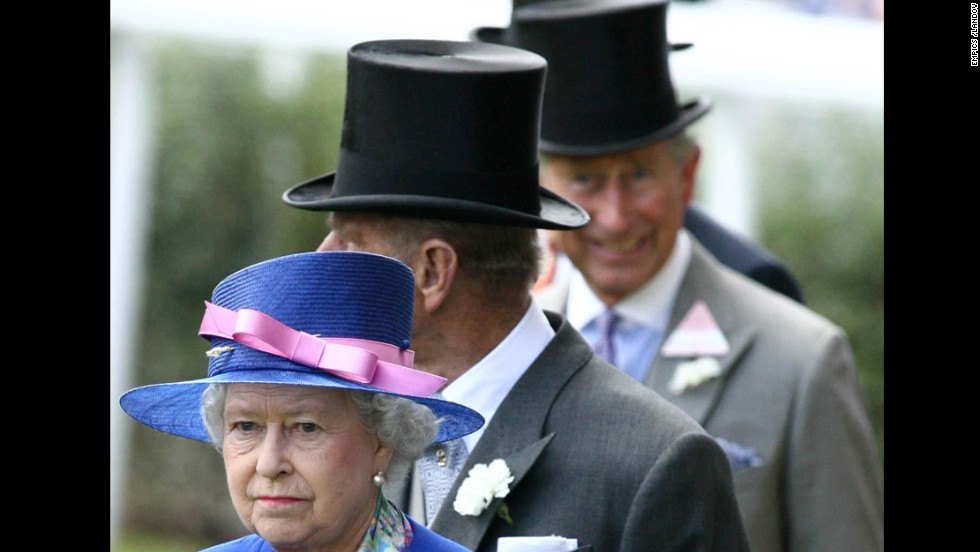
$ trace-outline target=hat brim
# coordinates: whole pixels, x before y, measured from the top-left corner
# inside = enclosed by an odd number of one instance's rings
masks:
[[[676,120],[652,133],[627,140],[600,144],[578,145],[562,144],[549,141],[542,136],[539,142],[539,148],[541,152],[548,154],[574,156],[590,156],[617,153],[634,149],[671,137],[699,119],[709,111],[712,105],[710,100],[703,96],[681,106],[680,115]]]
[[[505,28],[497,27],[479,27],[470,31],[469,38],[472,41],[501,45],[505,45],[503,37],[506,30]]]
[[[505,36],[506,28],[496,27],[477,27],[469,32],[468,36],[469,40],[479,42],[501,45],[510,45],[505,42]],[[669,43],[669,50],[673,52],[686,50],[692,47],[693,43],[687,42]]]
[[[207,443],[212,443],[201,417],[200,408],[201,395],[210,383],[243,383],[289,385],[311,387],[359,390],[402,397],[423,405],[431,409],[437,418],[442,419],[434,443],[458,438],[471,433],[483,426],[485,420],[479,413],[460,404],[434,398],[412,396],[382,391],[328,375],[285,370],[249,370],[229,372],[197,380],[149,385],[133,389],[123,394],[119,402],[124,411],[142,424],[162,432]]]
[[[331,197],[336,171],[294,186],[283,193],[282,199],[288,205],[302,209],[320,211],[366,211],[392,213],[405,216],[490,224],[561,230],[581,228],[590,221],[589,215],[580,207],[539,186],[540,214],[537,216],[524,212],[478,202],[440,197],[405,194],[383,194]]]

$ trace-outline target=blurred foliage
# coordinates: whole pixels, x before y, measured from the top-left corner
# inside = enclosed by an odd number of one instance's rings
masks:
[[[803,108],[791,104],[769,105],[757,115],[755,127],[758,144],[755,162],[759,220],[759,240],[792,267],[800,280],[809,307],[841,326],[850,338],[856,365],[866,394],[882,466],[884,461],[884,138],[882,114],[841,107]]]
[[[281,192],[293,185],[334,169],[342,122],[346,64],[344,55],[277,54],[185,42],[160,41],[149,50],[155,71],[158,135],[153,167],[152,215],[141,326],[133,385],[202,377],[206,369],[206,342],[196,335],[204,301],[221,278],[242,267],[276,256],[315,249],[326,230],[324,214],[293,209],[281,203]],[[862,380],[866,386],[880,449],[883,457],[883,144],[881,121],[864,122],[849,112],[816,114],[770,103],[760,112],[754,133],[759,154],[756,171],[760,221],[759,240],[787,262],[799,276],[810,307],[842,326],[851,338]],[[133,423],[131,454],[126,481],[123,529],[127,534],[183,535],[214,544],[246,532],[230,504],[220,454],[206,445],[161,434]],[[169,550],[166,545],[136,540],[117,550]]]
[[[339,55],[302,56],[285,54],[272,55],[234,48],[221,48],[210,45],[160,42],[151,51],[157,82],[155,102],[159,130],[154,162],[151,226],[146,256],[147,266],[142,321],[142,338],[138,346],[135,382],[141,384],[202,377],[206,369],[206,342],[196,335],[204,303],[220,279],[240,268],[276,256],[315,249],[325,233],[325,215],[288,208],[279,198],[286,188],[332,169],[339,143],[345,85],[346,59]],[[136,425],[126,490],[125,529],[168,534],[199,535],[214,542],[245,533],[228,499],[220,453],[206,445],[161,434]]]
[[[141,534],[126,534],[110,545],[113,552],[185,552],[203,549],[215,543],[200,539],[172,537],[163,537]]]

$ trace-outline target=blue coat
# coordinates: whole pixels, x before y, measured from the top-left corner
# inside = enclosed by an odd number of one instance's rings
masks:
[[[469,550],[439,535],[419,524],[409,516],[408,518],[414,532],[414,537],[407,550],[411,552],[469,552]],[[269,544],[257,535],[252,534],[247,536],[211,547],[201,552],[276,552]]]

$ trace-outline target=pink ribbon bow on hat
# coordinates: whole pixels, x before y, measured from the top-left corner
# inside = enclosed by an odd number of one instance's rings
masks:
[[[206,309],[199,331],[201,337],[220,337],[233,340],[254,349],[284,358],[305,366],[321,369],[337,377],[396,393],[415,396],[428,396],[445,385],[445,378],[413,369],[414,353],[411,349],[402,350],[391,344],[370,340],[350,338],[322,338],[291,328],[266,314],[254,309],[242,309],[235,311],[205,301]]]

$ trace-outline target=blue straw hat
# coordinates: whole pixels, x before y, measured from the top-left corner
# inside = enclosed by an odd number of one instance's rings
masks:
[[[479,413],[459,404],[428,397],[445,383],[444,378],[412,369],[414,354],[409,348],[415,286],[412,270],[396,259],[370,253],[347,251],[293,254],[258,263],[233,273],[218,283],[206,308],[199,334],[210,339],[207,378],[144,386],[125,392],[119,400],[123,410],[140,423],[162,432],[211,443],[200,413],[201,394],[210,383],[280,384],[358,390],[400,396],[426,406],[442,421],[434,442],[458,438],[479,429],[485,421]]]

